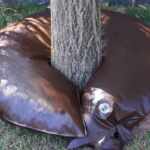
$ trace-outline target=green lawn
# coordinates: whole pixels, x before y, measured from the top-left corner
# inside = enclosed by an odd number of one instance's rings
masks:
[[[139,137],[134,139],[134,141],[125,149],[128,150],[150,150],[150,133],[148,133],[143,137]]]
[[[9,7],[0,6],[0,28],[4,27],[5,26],[11,22],[18,21],[16,20],[21,20],[23,18],[28,15],[30,15],[36,12],[38,12],[45,9],[47,7],[45,6],[40,6],[33,4],[25,4],[27,5],[20,6],[16,6],[11,8]]]
[[[15,126],[8,123],[6,123],[0,120],[0,150],[66,150],[66,145],[67,147],[68,140],[59,136],[49,135],[37,132],[31,130],[18,127]],[[26,5],[24,6],[19,6],[12,8],[0,7],[0,28],[1,28],[7,25],[8,23],[13,21],[22,19],[24,16],[29,15],[35,12],[45,9],[46,8],[42,6],[32,5]],[[137,17],[144,20],[144,22],[150,25],[150,7],[141,7],[139,8],[127,8],[126,11],[129,15]],[[136,138],[131,145],[127,147],[126,150],[150,150],[150,133],[147,133],[144,138]],[[88,148],[84,148],[84,150],[88,150]]]
[[[68,141],[64,139],[57,136],[44,134],[42,133],[33,131],[28,129],[17,127],[8,123],[6,123],[2,121],[0,121],[0,150],[67,150],[65,149],[67,142]]]
[[[133,8],[131,7],[127,8],[127,14],[131,16],[135,16],[135,17],[140,19],[144,21],[147,25],[150,25],[150,6],[142,6],[141,4],[141,6]]]

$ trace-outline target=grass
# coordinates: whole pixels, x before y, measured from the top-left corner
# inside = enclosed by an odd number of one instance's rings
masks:
[[[0,150],[67,150],[65,147],[67,146],[68,140],[64,138],[58,136],[50,135],[45,134],[22,128],[4,122],[0,120]],[[1,28],[5,26],[9,23],[18,20],[20,20],[26,16],[42,10],[45,9],[45,6],[41,6],[30,4],[31,5],[25,4],[27,5],[20,6],[16,6],[12,8],[0,6],[0,28]],[[145,7],[141,6],[139,7],[132,8],[130,7],[125,9],[123,8],[119,8],[121,12],[121,10],[126,10],[126,11],[129,15],[134,16],[138,18],[143,20],[146,23],[150,25],[150,6]],[[150,148],[150,133],[148,133],[142,138],[135,138],[135,139],[132,144],[131,144],[124,149],[129,150],[149,150]],[[88,150],[88,148],[83,149]]]
[[[117,7],[119,6],[114,6],[108,7],[104,5],[104,6],[101,7],[109,10],[119,11],[118,12],[129,14],[127,15],[135,17],[141,20],[143,20],[144,23],[148,25],[150,25],[150,5],[144,5],[146,6],[141,5],[134,7],[127,7],[121,6]]]
[[[67,142],[68,141],[64,139],[57,136],[44,134],[39,132],[37,132],[27,129],[18,127],[4,122],[0,120],[0,150],[67,150],[65,149]]]
[[[150,25],[150,6],[145,6],[141,5],[138,7],[131,8],[133,7],[131,7],[127,8],[127,14],[131,16],[135,16],[135,17],[140,19],[144,21],[147,25]]]
[[[21,20],[23,18],[28,15],[30,15],[36,12],[38,12],[46,8],[46,6],[41,6],[33,4],[23,4],[25,5],[20,6],[22,5],[18,6],[10,7],[0,6],[0,28],[2,28],[11,22],[18,21],[16,20]]]
[[[125,150],[150,150],[150,132],[147,133],[143,136],[145,137],[136,137],[132,143],[125,148]]]

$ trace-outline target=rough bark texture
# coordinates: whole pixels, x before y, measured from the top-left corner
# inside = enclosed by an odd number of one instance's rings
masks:
[[[83,88],[94,70],[100,63],[101,58],[102,54],[101,52],[100,29],[101,31],[100,24],[100,19],[98,7],[98,0],[51,0],[51,14],[52,18],[51,22],[52,22],[51,26],[52,36],[52,43],[51,62],[53,66],[59,70],[74,83],[79,87]]]

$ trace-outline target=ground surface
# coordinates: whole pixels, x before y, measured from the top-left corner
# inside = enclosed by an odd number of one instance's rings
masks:
[[[8,123],[6,123],[0,120],[0,150],[68,150],[64,147],[66,147],[69,140],[58,136],[44,134],[30,130],[22,128],[17,127]],[[21,19],[25,16],[41,10],[45,8],[43,7],[42,7],[30,5],[30,6],[19,7],[13,8],[4,8],[0,7],[0,27],[3,27],[7,25],[7,23],[11,22],[15,20]],[[150,133],[148,133],[142,138],[139,137],[135,139],[131,145],[126,148],[126,150],[150,150]],[[144,23],[150,24],[150,6],[149,8],[145,7],[141,8],[131,8],[127,9],[127,13],[142,19],[146,22]],[[88,148],[84,148],[81,150],[89,150]]]
[[[63,137],[53,135],[49,135],[38,132],[23,128],[17,127],[8,123],[3,122],[5,121],[0,120],[0,150],[67,150],[66,147],[69,140],[70,139],[61,138]],[[135,139],[131,145],[127,147],[126,146],[126,150],[150,150],[150,133],[147,133],[143,138],[139,138]],[[77,149],[80,150],[90,150],[92,149],[85,147],[87,148]]]

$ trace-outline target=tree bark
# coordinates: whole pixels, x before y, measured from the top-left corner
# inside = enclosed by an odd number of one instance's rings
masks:
[[[51,62],[54,67],[59,70],[70,80],[76,85],[80,88],[84,87],[91,75],[95,69],[100,63],[102,54],[101,45],[101,38],[100,30],[101,32],[100,23],[100,13],[97,0],[51,0],[51,27],[52,45],[51,58]]]
[[[132,6],[133,7],[135,7],[136,0],[131,0]]]

